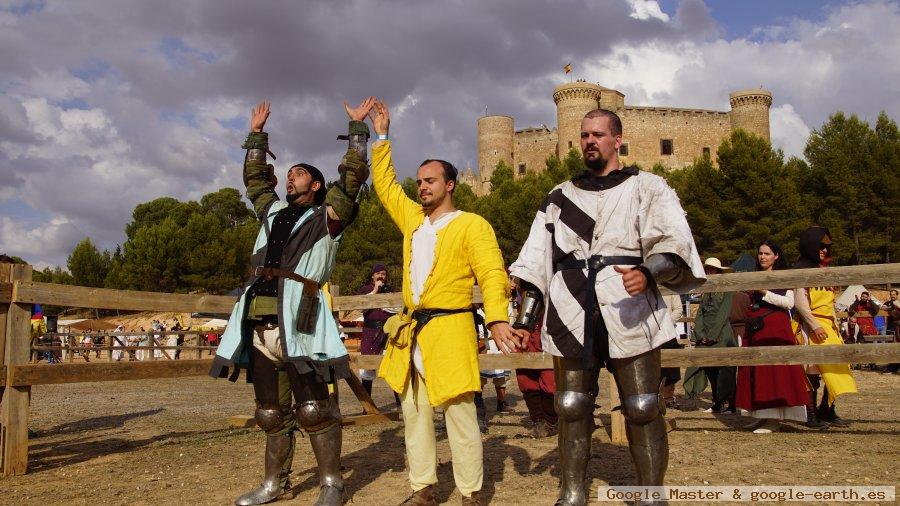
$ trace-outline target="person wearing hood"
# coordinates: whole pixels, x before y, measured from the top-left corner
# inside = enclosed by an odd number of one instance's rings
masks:
[[[795,299],[795,335],[799,343],[809,345],[844,345],[835,316],[835,287],[810,287],[797,289]],[[839,417],[835,410],[835,400],[840,395],[857,392],[857,387],[851,373],[849,364],[819,364],[807,366],[807,376],[812,387],[807,405],[808,418],[807,425],[813,428],[824,428],[825,424],[841,427],[849,426],[849,422]],[[832,244],[831,234],[827,228],[814,225],[800,234],[799,244],[800,258],[792,268],[827,268],[832,260],[831,252]],[[822,378],[825,384],[821,401],[816,408],[817,391]]]

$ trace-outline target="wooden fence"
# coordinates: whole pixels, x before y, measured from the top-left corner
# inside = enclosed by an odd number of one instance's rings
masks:
[[[30,308],[32,304],[87,308],[145,311],[229,313],[236,299],[228,296],[192,295],[116,290],[32,282],[32,268],[26,265],[0,264],[0,406],[0,467],[3,475],[23,474],[27,471],[29,398],[31,385],[102,381],[117,381],[206,375],[211,365],[210,359],[50,364],[31,364]],[[883,363],[900,362],[900,343],[818,347],[787,346],[783,347],[662,350],[662,360],[665,367],[826,363]],[[707,282],[691,293],[743,291],[761,289],[793,288],[804,286],[845,286],[855,284],[879,284],[900,282],[900,264],[877,265],[712,275]],[[482,369],[552,368],[551,356],[540,353],[521,353],[510,355],[480,355],[479,360]],[[332,309],[336,311],[402,306],[400,294],[334,297]],[[361,424],[398,419],[397,413],[382,413],[376,407],[355,376],[347,382],[367,414],[344,419],[346,424]],[[354,354],[351,358],[353,368],[374,369],[380,362],[381,356],[360,356]],[[624,442],[624,423],[617,411],[613,418],[612,435],[615,442]],[[480,293],[475,290],[475,301],[480,303]]]

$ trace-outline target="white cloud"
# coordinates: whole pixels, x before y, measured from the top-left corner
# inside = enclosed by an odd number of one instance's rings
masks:
[[[809,136],[810,129],[800,116],[796,112],[791,104],[785,104],[774,107],[770,109],[770,128],[772,144],[781,148],[787,156],[794,156],[802,158],[805,145]]]
[[[630,17],[641,20],[656,19],[666,22],[670,21],[670,17],[662,11],[657,1],[651,0],[627,0],[632,9]]]
[[[55,218],[45,224],[39,225],[24,223],[8,217],[0,217],[0,250],[6,254],[30,259],[36,251],[41,251],[48,258],[66,258],[71,250],[85,235],[72,223],[63,218]]]
[[[831,12],[820,22],[796,20],[784,26],[769,27],[756,33],[763,36],[761,40],[749,39],[695,41],[687,40],[674,44],[666,44],[653,41],[617,44],[610,54],[596,57],[590,63],[590,80],[599,80],[600,84],[616,88],[626,94],[626,104],[694,107],[728,110],[728,92],[747,88],[762,87],[772,91],[774,100],[770,118],[773,144],[791,155],[801,155],[810,128],[824,123],[829,115],[838,110],[856,114],[872,122],[882,109],[895,118],[900,114],[900,97],[892,83],[900,82],[900,67],[896,63],[896,55],[900,53],[900,4],[879,2],[845,6]]]

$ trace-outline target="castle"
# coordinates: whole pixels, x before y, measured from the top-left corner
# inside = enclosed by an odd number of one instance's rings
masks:
[[[580,80],[556,86],[552,97],[557,107],[557,128],[551,130],[545,126],[515,130],[513,117],[498,115],[483,116],[477,120],[478,174],[466,169],[459,179],[470,185],[478,196],[490,192],[490,178],[498,163],[502,161],[519,177],[530,171],[544,171],[547,159],[552,153],[563,159],[572,148],[579,149],[581,121],[585,113],[598,107],[614,111],[620,116],[623,126],[623,140],[619,155],[625,165],[636,164],[647,170],[659,163],[668,169],[685,167],[701,157],[714,157],[715,149],[738,128],[770,140],[769,111],[773,94],[763,89],[740,90],[730,94],[730,111],[719,111],[681,108],[625,105],[624,94],[616,90]]]

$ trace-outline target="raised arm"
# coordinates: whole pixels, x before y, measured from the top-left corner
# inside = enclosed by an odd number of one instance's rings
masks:
[[[241,148],[247,149],[244,164],[243,177],[247,196],[253,205],[257,219],[263,220],[270,205],[279,199],[274,190],[278,180],[274,174],[274,167],[266,162],[266,153],[270,154],[268,142],[268,134],[262,130],[270,113],[270,104],[266,101],[262,101],[253,108],[251,114],[251,130]]]
[[[348,103],[344,102],[345,109],[350,120],[346,138],[350,144],[338,168],[339,179],[329,190],[325,199],[329,222],[329,229],[334,237],[353,222],[358,212],[357,198],[361,187],[368,178],[368,170],[366,158],[366,145],[369,135],[369,130],[364,120],[375,101],[374,97],[370,97],[362,101],[356,108],[351,108]]]
[[[391,146],[388,137],[390,120],[388,108],[382,101],[376,101],[370,113],[374,129],[379,138],[373,145],[373,156],[372,167],[373,186],[378,197],[392,219],[403,232],[406,228],[406,217],[419,210],[420,206],[406,195],[402,187],[397,181],[396,175],[392,161]]]

